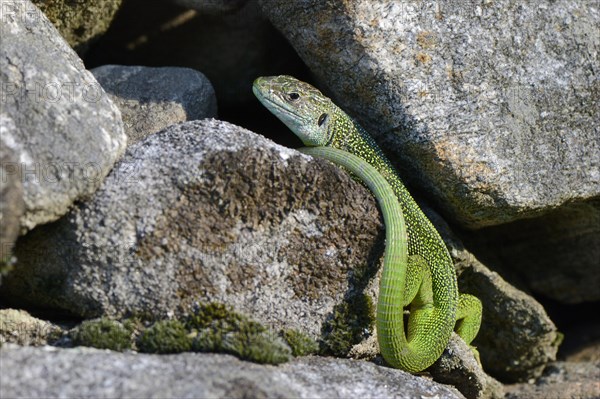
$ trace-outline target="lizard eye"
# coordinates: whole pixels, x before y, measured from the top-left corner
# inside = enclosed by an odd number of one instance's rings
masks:
[[[328,114],[326,113],[322,113],[324,114],[321,114],[318,120],[318,126],[322,126],[325,121],[327,120],[328,116]]]
[[[290,100],[295,101],[293,100],[297,100],[300,97],[298,93],[294,92],[290,92],[288,96]]]

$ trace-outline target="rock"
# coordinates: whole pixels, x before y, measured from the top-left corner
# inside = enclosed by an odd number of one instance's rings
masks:
[[[198,11],[202,14],[212,14],[216,15],[234,12],[238,10],[248,2],[248,0],[178,0],[173,0],[173,2],[183,7],[190,8]]]
[[[23,189],[18,167],[19,163],[15,153],[5,142],[2,136],[0,139],[0,283],[2,279],[2,274],[10,268],[13,262],[12,253],[13,247],[20,230],[20,218],[23,212],[24,207],[23,198]]]
[[[585,348],[578,352],[573,355],[574,361],[581,362],[593,362],[600,363],[600,343],[598,343],[594,346],[590,346]]]
[[[22,177],[25,209],[20,222],[22,230],[28,230],[39,224],[50,222],[65,214],[74,201],[87,197],[93,193],[124,150],[126,142],[119,111],[111,102],[90,73],[86,71],[81,61],[43,14],[27,1],[3,3],[3,12],[9,13],[22,7],[35,10],[35,14],[28,19],[21,15],[13,18],[2,18],[0,25],[2,32],[2,45],[0,49],[0,83],[3,88],[0,115],[0,129],[4,143],[16,154],[18,174]]]
[[[565,335],[564,345],[560,348],[563,356],[562,360],[569,362],[589,362],[600,363],[600,319],[585,317],[588,313],[584,313],[584,317],[581,317],[579,323],[574,323],[563,331]],[[590,308],[595,308],[595,304],[591,304]]]
[[[117,353],[92,349],[23,348],[12,346],[0,349],[3,368],[3,382],[0,386],[0,397],[36,397],[79,396],[84,392],[87,397],[248,397],[273,398],[288,397],[329,398],[365,397],[374,398],[406,398],[425,397],[464,398],[455,389],[400,371],[375,365],[364,361],[311,357],[300,358],[277,367],[259,365],[241,361],[231,356],[223,355],[188,353],[176,355],[150,355],[131,353]]]
[[[572,204],[552,212],[545,217],[518,221],[509,224],[482,229],[466,235],[470,247],[490,266],[496,268],[504,267],[511,270],[521,278],[534,293],[567,304],[600,301],[600,273],[598,273],[598,261],[600,257],[600,201],[596,200],[583,203]]]
[[[489,270],[470,253],[444,220],[432,209],[424,204],[420,204],[421,208],[432,222],[448,246],[458,274],[459,291],[477,296],[483,303],[483,319],[480,332],[473,343],[480,353],[484,371],[504,381],[523,381],[540,376],[546,364],[556,360],[557,350],[561,340],[561,335],[541,305],[534,298],[512,286],[496,273]],[[454,339],[443,354],[445,358],[428,370],[438,382],[454,384],[466,397],[495,397],[501,394],[498,382],[484,373],[474,361],[471,351],[460,340],[460,346]],[[371,335],[367,339],[352,347],[347,356],[354,358],[372,360],[383,364],[375,336]],[[372,297],[377,297],[377,289],[371,285],[378,282],[378,276],[369,285],[367,291]],[[442,361],[449,366],[440,367]]]
[[[33,3],[40,8],[57,29],[70,46],[74,48],[79,54],[84,54],[92,43],[107,31],[117,11],[120,7],[122,0],[102,0],[91,3],[66,0],[57,1],[37,0],[33,0]],[[21,3],[21,7],[27,8],[26,4],[27,2],[22,1],[13,3]]]
[[[340,325],[348,326],[347,320],[361,320],[352,339],[359,340],[369,328],[369,317],[362,315],[370,307],[361,290],[374,273],[382,248],[382,225],[376,205],[368,190],[333,165],[277,145],[262,137],[229,123],[207,119],[172,126],[131,146],[92,199],[79,205],[58,222],[37,228],[21,239],[16,248],[18,263],[3,285],[4,294],[23,303],[56,307],[84,317],[138,315],[157,319],[186,313],[195,302],[222,302],[274,329],[295,328],[316,339],[335,309],[346,308],[348,314],[340,313]],[[344,298],[357,307],[344,305]]]
[[[54,324],[34,317],[25,311],[13,309],[0,309],[0,346],[6,343],[12,343],[21,345],[36,346],[46,345],[50,342],[55,342],[62,336],[62,329],[58,326]]]
[[[425,190],[451,220],[471,229],[537,216],[568,203],[584,202],[600,196],[600,164],[599,115],[597,111],[598,81],[593,72],[600,43],[597,33],[600,16],[594,9],[594,2],[559,0],[549,7],[503,0],[474,5],[468,2],[411,2],[358,0],[349,2],[262,0],[260,4],[264,13],[293,46],[325,88],[329,89],[335,101],[363,124],[388,151],[408,182]]]
[[[500,380],[510,382],[527,380],[539,376],[548,362],[556,359],[556,354],[561,341],[561,336],[543,308],[534,298],[508,284],[498,274],[487,269],[473,257],[463,253],[464,259],[455,264],[463,270],[459,277],[459,290],[476,296],[484,303],[482,326],[478,335],[473,344],[479,349],[485,370]]]
[[[491,271],[464,247],[463,243],[438,214],[427,206],[421,206],[448,246],[457,271],[459,292],[473,294],[483,302],[483,317],[480,331],[472,344],[477,347],[485,371],[502,381],[509,382],[523,381],[540,376],[546,364],[555,360],[561,340],[561,335],[541,304],[531,296],[505,281],[498,273]],[[468,369],[462,373],[470,373]],[[460,390],[467,396],[466,391]]]
[[[451,337],[448,346],[442,355],[428,370],[432,375],[436,381],[455,386],[466,398],[471,399],[485,398],[486,399],[499,399],[504,398],[504,390],[501,383],[486,374],[476,360],[470,348],[455,332]]]
[[[584,399],[597,399],[600,395],[600,362],[585,362],[581,363],[561,362],[556,362],[548,367],[544,373],[544,376],[533,383],[527,383],[515,384],[507,386],[507,399],[534,398],[549,398],[558,397]]]
[[[218,116],[216,98],[211,84],[203,74],[192,69],[171,67],[157,68],[152,68],[140,66],[129,66],[108,65],[96,68],[91,71],[115,104],[120,109],[128,138],[128,145],[133,144],[149,134],[154,133],[175,123]]]
[[[372,333],[373,300],[377,295],[376,265],[382,250],[381,222],[370,193],[331,164],[311,159],[226,122],[203,120],[172,126],[131,146],[94,197],[54,224],[38,227],[20,240],[15,251],[19,261],[13,273],[7,277],[3,289],[13,300],[57,307],[84,317],[138,315],[156,318],[185,314],[196,302],[215,301],[225,303],[274,329],[295,328],[314,338],[331,339],[325,345],[331,353],[342,356]],[[459,249],[452,251],[462,273],[461,290],[477,295],[484,302],[484,324],[477,342],[485,369],[504,379],[516,380],[538,375],[543,367],[556,354],[557,331],[539,304],[508,284]],[[439,230],[448,238],[447,227],[436,221]]]
[[[253,80],[259,75],[272,74],[282,70],[296,72],[301,69],[301,61],[290,46],[261,14],[255,0],[245,2],[243,6],[234,12],[215,14],[181,8],[170,2],[150,2],[142,0],[129,0],[117,17],[112,29],[89,54],[91,65],[96,66],[111,63],[156,66],[177,66],[195,69],[206,75],[213,85],[221,108],[257,103],[251,89]],[[216,2],[203,2],[206,6],[210,4],[218,7],[227,3],[220,0]],[[228,4],[238,4],[234,0]]]

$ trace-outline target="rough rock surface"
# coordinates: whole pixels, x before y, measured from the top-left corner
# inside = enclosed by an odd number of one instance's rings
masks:
[[[66,41],[72,47],[80,54],[84,54],[90,44],[107,31],[114,17],[123,0],[97,0],[93,2],[87,2],[67,0],[33,0],[33,3],[40,8],[55,26]],[[25,4],[24,0],[12,3],[18,3]]]
[[[0,129],[4,143],[16,153],[18,171],[22,178],[25,208],[21,221],[22,230],[32,229],[35,225],[54,220],[66,213],[74,201],[88,196],[94,192],[115,162],[125,149],[126,141],[119,112],[90,73],[86,71],[82,62],[44,15],[38,9],[33,17],[29,19],[22,16],[2,18],[0,25],[2,36],[0,50],[0,83],[3,87],[0,114]],[[3,12],[24,5],[36,9],[27,1],[3,3]]]
[[[600,301],[600,274],[598,270],[600,255],[600,199],[556,210],[544,217],[518,221],[505,225],[489,227],[466,235],[469,245],[489,267],[500,268],[504,265],[514,271],[527,285],[533,292],[563,303],[572,304],[587,302]]]
[[[501,276],[488,270],[471,256],[467,255],[463,262],[457,262],[457,267],[464,268],[459,277],[459,290],[475,295],[484,303],[482,326],[474,343],[479,349],[485,370],[503,381],[522,381],[539,376],[548,362],[555,360],[560,340],[560,335],[542,306],[530,296],[508,284]]]
[[[158,318],[185,312],[195,301],[221,301],[273,328],[294,328],[320,338],[325,320],[331,316],[335,306],[361,291],[376,299],[378,280],[374,277],[381,249],[381,224],[375,204],[368,191],[332,165],[311,159],[231,124],[210,119],[172,126],[131,146],[94,197],[54,224],[37,228],[18,242],[16,253],[19,263],[2,288],[13,298],[39,305],[54,306],[83,316],[144,314]],[[487,271],[457,243],[453,252],[466,282],[460,289],[479,296],[484,304],[484,326],[475,345],[479,346],[485,368],[497,376],[513,381],[539,376],[545,363],[556,358],[556,329],[537,301],[505,283],[497,274]],[[432,218],[449,242],[447,227]]]
[[[35,346],[46,345],[47,343],[56,341],[62,335],[62,329],[58,326],[52,323],[33,317],[26,311],[14,309],[0,309],[0,345],[7,343],[12,343],[22,345]],[[3,369],[0,374],[3,373]]]
[[[581,317],[579,323],[571,323],[572,327],[568,328],[563,331],[565,335],[565,345],[561,348],[564,357],[560,359],[569,362],[589,362],[600,363],[600,320],[592,318]],[[596,308],[593,304],[590,308]],[[584,314],[591,314],[587,312]]]
[[[469,347],[458,335],[453,333],[447,347],[442,355],[428,370],[436,381],[454,386],[464,395],[469,399],[499,399],[504,398],[504,390],[502,384],[485,373],[474,357],[473,353]]]
[[[0,283],[2,278],[3,266],[12,263],[12,254],[13,246],[18,236],[20,229],[20,218],[23,212],[24,207],[23,198],[23,190],[21,178],[18,172],[18,160],[14,151],[6,145],[2,137],[0,137]]]
[[[595,71],[600,43],[597,28],[600,23],[600,13],[594,1],[559,0],[544,6],[537,1],[502,0],[478,2],[410,2],[361,0],[348,2],[261,0],[262,10],[289,41],[326,88],[330,89],[336,102],[360,120],[385,145],[407,179],[428,191],[448,216],[465,227],[478,228],[535,216],[568,203],[583,202],[600,195],[600,114],[597,104],[599,85]]]
[[[92,349],[24,348],[12,346],[0,349],[2,369],[1,397],[80,397],[84,392],[87,397],[148,397],[155,398],[178,397],[194,398],[225,397],[279,398],[283,397],[328,398],[366,397],[371,398],[465,398],[455,389],[411,374],[361,361],[312,357],[300,358],[277,367],[259,365],[241,361],[231,356],[209,354],[149,355],[130,353],[117,353]]]
[[[483,302],[483,318],[481,328],[478,335],[472,344],[479,349],[484,370],[504,382],[525,381],[540,376],[546,364],[555,360],[561,339],[556,327],[540,303],[531,296],[511,285],[497,273],[489,270],[472,254],[466,250],[462,242],[450,229],[443,219],[429,207],[422,206],[422,208],[441,235],[448,246],[457,271],[459,291],[475,295]]]
[[[159,318],[184,312],[196,301],[224,302],[262,322],[273,326],[299,329],[315,337],[320,335],[322,325],[335,306],[359,290],[361,284],[375,273],[377,260],[381,254],[382,225],[375,202],[368,191],[344,172],[330,164],[277,145],[253,133],[229,123],[207,119],[172,126],[131,146],[92,199],[78,206],[58,222],[37,228],[18,242],[16,249],[17,263],[14,271],[6,279],[2,290],[14,300],[56,307],[84,316],[141,314]]]
[[[457,270],[459,291],[477,296],[483,303],[483,319],[480,331],[473,344],[479,350],[484,371],[505,382],[526,381],[540,376],[546,364],[555,360],[561,339],[556,327],[540,304],[534,298],[510,285],[497,273],[490,271],[465,249],[461,241],[450,229],[440,215],[422,203],[421,207],[443,238],[449,249]],[[481,372],[481,367],[475,364],[472,354],[462,343],[451,342],[438,364],[429,370],[438,381],[454,383],[466,397],[499,396],[498,382]],[[348,355],[354,358],[376,360],[380,352],[374,336],[353,347]]]
[[[534,383],[526,383],[510,385],[506,387],[507,393],[506,399],[521,399],[526,398],[539,399],[559,399],[566,398],[589,399],[596,399],[600,397],[600,362],[584,362],[580,363],[562,362],[557,362],[547,367],[543,376]]]
[[[481,284],[490,294],[481,296],[484,318],[479,334],[473,343],[480,353],[483,369],[475,363],[472,353],[461,340],[451,340],[441,359],[428,370],[437,381],[454,385],[467,397],[497,397],[502,392],[498,382],[491,375],[505,382],[527,381],[539,377],[548,363],[555,360],[560,340],[557,330],[539,303],[532,298],[510,286],[496,274],[485,269],[471,257],[470,265],[466,267],[464,259],[460,266],[468,271],[464,274],[471,280],[466,283],[464,278],[459,278],[459,287],[461,292],[475,293],[480,291],[464,288],[470,287],[476,282]],[[375,337],[371,336],[366,340],[353,347],[348,355],[353,358],[366,359],[382,362]]]
[[[108,65],[96,68],[91,71],[115,104],[120,109],[128,140],[128,145],[135,143],[144,137],[176,123],[191,120],[216,117],[217,113],[216,99],[212,85],[202,73],[188,68],[177,68],[173,67],[155,68],[136,66]]]

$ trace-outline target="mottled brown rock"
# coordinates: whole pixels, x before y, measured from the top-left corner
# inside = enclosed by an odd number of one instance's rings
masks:
[[[369,192],[337,167],[279,146],[255,134],[229,123],[206,119],[172,126],[131,146],[94,197],[79,206],[58,222],[34,230],[20,241],[17,250],[18,264],[5,285],[10,297],[35,304],[57,307],[82,316],[141,314],[157,318],[184,313],[197,301],[224,302],[262,322],[278,327],[298,328],[314,336],[320,335],[322,325],[337,304],[356,289],[368,275],[364,270],[376,267],[376,261],[381,253],[372,253],[382,227],[376,205]]]

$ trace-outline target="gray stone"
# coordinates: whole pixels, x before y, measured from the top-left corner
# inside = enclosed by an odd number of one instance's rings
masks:
[[[594,72],[600,43],[598,32],[600,17],[595,1],[558,0],[549,5],[540,5],[539,1],[425,2],[359,0],[348,2],[261,0],[262,10],[284,35],[339,105],[361,121],[388,151],[408,182],[425,189],[451,219],[468,228],[491,226],[538,215],[568,203],[587,201],[600,195],[600,116],[598,112],[599,82]]]
[[[23,192],[21,177],[18,172],[18,164],[15,152],[5,144],[4,139],[0,136],[0,283],[5,267],[13,263],[12,254],[13,247],[20,230],[20,219],[24,209]]]
[[[90,45],[108,29],[123,0],[97,0],[93,2],[89,2],[66,0],[55,0],[51,1],[43,0],[33,0],[34,4],[41,9],[55,26],[66,41],[72,47],[80,54],[84,54]],[[23,1],[11,2],[14,3],[27,4]]]
[[[186,312],[195,302],[221,301],[273,328],[295,328],[321,339],[324,324],[343,299],[364,292],[372,298],[377,298],[376,268],[381,251],[381,222],[373,199],[368,191],[332,165],[309,158],[228,123],[208,119],[172,126],[131,146],[95,196],[56,223],[37,228],[19,241],[16,251],[19,262],[14,272],[6,279],[3,289],[15,300],[58,307],[83,316],[142,314],[158,318]],[[538,303],[480,265],[434,216],[435,224],[455,249],[453,255],[462,274],[461,289],[479,296],[484,304],[484,326],[477,341],[485,369],[506,379],[517,380],[539,375],[544,364],[556,356],[556,329]],[[351,355],[372,358],[378,351],[367,346]]]
[[[188,353],[176,355],[150,355],[131,353],[117,353],[92,349],[23,348],[11,346],[0,349],[0,359],[2,363],[2,383],[0,389],[0,397],[138,397],[161,398],[171,397],[186,398],[231,397],[274,398],[291,397],[314,398],[346,398],[351,397],[386,398],[464,398],[461,394],[453,388],[411,374],[361,361],[313,357],[299,358],[291,362],[276,367],[259,365],[241,361],[231,356],[223,355]]]
[[[442,355],[428,370],[432,375],[436,381],[455,386],[467,399],[499,399],[504,398],[504,390],[502,384],[485,373],[474,357],[473,353],[469,347],[457,334],[453,333],[447,347]]]
[[[90,73],[86,71],[82,62],[44,15],[28,1],[2,3],[4,16],[0,22],[1,37],[0,56],[0,78],[2,107],[0,111],[0,129],[5,145],[17,154],[17,168],[23,184],[25,209],[21,221],[22,230],[28,230],[39,224],[54,220],[66,213],[74,201],[91,195],[97,188],[125,148],[126,140],[119,112]],[[18,13],[25,4],[31,12],[27,14]]]
[[[506,387],[507,393],[506,399],[519,399],[523,398],[540,399],[559,399],[566,398],[589,399],[596,399],[600,397],[600,362],[584,362],[580,363],[568,362],[557,362],[548,366],[542,377],[533,383],[529,383],[513,384]]]
[[[572,304],[600,301],[600,274],[598,270],[600,255],[600,199],[587,202],[574,204],[556,210],[541,218],[522,220],[505,225],[489,227],[466,235],[469,245],[490,267],[499,268],[503,266],[519,276],[533,292],[563,303]]]
[[[471,255],[465,252],[459,255],[463,260],[455,263],[462,271],[458,279],[460,290],[477,296],[484,305],[482,325],[479,333],[473,344],[479,348],[484,369],[500,380],[510,382],[527,380],[539,376],[548,362],[556,359],[556,354],[561,341],[561,336],[543,308],[534,298],[508,284],[500,275],[487,269]]]
[[[491,271],[472,254],[466,250],[461,240],[451,230],[442,218],[429,207],[421,206],[424,211],[440,233],[449,248],[452,257],[457,270],[459,291],[474,295],[482,301],[483,309],[483,318],[480,331],[472,344],[479,349],[484,370],[498,379],[509,382],[524,381],[541,376],[546,364],[555,360],[561,340],[561,335],[541,304],[531,296],[510,284],[496,272]],[[468,373],[472,372],[468,368],[461,372]]]
[[[449,249],[457,271],[459,292],[473,294],[483,302],[483,321],[478,335],[472,343],[480,353],[483,369],[474,363],[473,355],[464,345],[458,346],[456,342],[450,342],[440,361],[429,370],[435,377],[436,381],[452,383],[467,397],[496,397],[500,392],[497,381],[486,375],[484,371],[495,377],[508,382],[523,381],[539,377],[547,363],[555,361],[557,352],[561,339],[556,327],[540,304],[531,296],[509,284],[498,274],[489,270],[472,254],[466,250],[462,242],[450,229],[447,223],[436,212],[421,203],[421,207],[441,235]],[[366,340],[354,346],[348,355],[355,358],[374,360],[378,359],[379,351],[375,337],[371,336]],[[372,289],[370,293],[376,298],[376,289]]]
[[[58,222],[36,228],[18,242],[15,252],[18,260],[14,271],[5,280],[2,290],[14,300],[59,308],[83,316],[140,314],[157,318],[184,313],[196,302],[223,302],[273,328],[296,328],[317,338],[335,305],[360,292],[365,280],[373,276],[381,250],[382,226],[377,207],[368,190],[333,165],[277,145],[262,137],[229,123],[206,119],[172,126],[131,146],[92,199],[79,205]]]
[[[33,317],[26,311],[14,309],[0,309],[0,346],[6,343],[12,343],[22,345],[27,345],[38,346],[57,341],[62,336],[62,329],[58,326],[50,322]]]
[[[564,360],[568,362],[587,362],[600,363],[600,340],[597,339],[600,335],[600,322],[596,319],[589,319],[583,321],[565,331],[565,345],[561,348]]]
[[[128,146],[147,136],[175,123],[199,119],[217,117],[217,105],[213,87],[206,77],[201,73],[192,69],[171,67],[155,68],[136,66],[105,65],[91,70],[95,77],[112,100],[120,110],[128,139]]]

